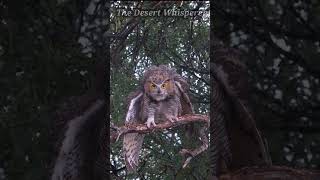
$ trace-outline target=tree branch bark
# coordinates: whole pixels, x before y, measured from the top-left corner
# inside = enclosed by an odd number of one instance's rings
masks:
[[[165,129],[172,128],[185,124],[198,122],[196,123],[206,123],[208,127],[209,125],[209,118],[207,115],[195,114],[191,114],[187,115],[184,115],[178,118],[178,120],[174,122],[166,121],[162,123],[157,124],[155,127],[148,128],[145,124],[134,124],[126,125],[119,127],[112,125],[111,124],[111,129],[110,142],[113,143],[119,139],[119,138],[125,134],[130,133],[140,133],[144,134],[156,131],[160,131]]]
[[[166,121],[162,123],[160,123],[153,127],[149,128],[144,124],[131,124],[119,127],[112,125],[111,126],[111,133],[110,138],[110,142],[113,143],[119,140],[119,138],[125,134],[130,133],[140,133],[144,134],[156,131],[160,131],[165,129],[172,128],[182,125],[190,123],[206,123],[205,127],[209,127],[210,121],[208,116],[207,115],[195,114],[188,114],[180,117],[178,117],[178,120],[174,122]],[[203,141],[202,139],[202,145],[199,147],[195,149],[183,149],[179,152],[184,158],[183,166],[182,167],[184,168],[190,163],[191,159],[195,157],[204,151],[207,150],[208,146],[208,141]],[[204,129],[201,130],[205,131]]]

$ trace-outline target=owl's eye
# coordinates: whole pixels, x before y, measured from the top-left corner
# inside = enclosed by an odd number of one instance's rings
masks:
[[[150,85],[151,89],[155,89],[156,87],[156,85],[154,84],[152,84]]]
[[[165,89],[166,87],[166,83],[165,83],[161,85],[161,88]]]

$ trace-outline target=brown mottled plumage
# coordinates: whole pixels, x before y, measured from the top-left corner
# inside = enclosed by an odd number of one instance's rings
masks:
[[[187,93],[188,84],[176,71],[175,69],[164,65],[159,66],[152,66],[145,71],[140,88],[140,89],[130,94],[129,98],[128,109],[126,116],[126,120],[125,124],[138,123],[145,123],[149,128],[164,120],[175,121],[177,117],[186,114],[193,114],[193,109]],[[144,135],[136,133],[129,133],[124,136],[123,144],[123,148],[126,165],[128,172],[135,171],[138,166],[139,154],[140,150],[142,147]]]
[[[214,44],[214,51],[213,51],[214,63],[211,64],[212,78],[211,107],[211,125],[210,123],[211,131],[210,151],[211,153],[211,168],[213,171],[213,175],[219,176],[225,169],[234,170],[242,168],[240,167],[259,165],[267,165],[272,163],[261,136],[257,128],[248,104],[249,95],[248,88],[249,87],[248,82],[247,69],[244,63],[240,61],[240,56],[239,52],[231,48],[227,48],[220,44]]]

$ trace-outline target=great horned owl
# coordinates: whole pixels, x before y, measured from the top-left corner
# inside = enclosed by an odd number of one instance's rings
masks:
[[[177,73],[175,69],[164,65],[159,66],[152,66],[145,72],[139,89],[129,95],[128,110],[126,116],[125,124],[144,123],[150,128],[158,123],[162,121],[173,121],[177,120],[177,117],[186,114],[193,114],[193,108],[187,93],[188,85],[186,81]],[[124,136],[123,144],[123,148],[126,165],[128,172],[134,171],[138,165],[139,153],[143,143],[144,135],[136,133],[129,133]]]
[[[241,54],[235,49],[224,47],[222,43],[218,41],[214,41],[213,46],[215,61],[211,65],[212,76],[211,80],[212,84],[211,99],[211,109],[210,113],[211,121],[211,139],[210,143],[211,167],[214,176],[220,176],[226,169],[233,170],[239,169],[246,166],[263,165],[271,165],[271,160],[259,131],[256,126],[252,111],[250,109],[248,99],[249,101],[249,89],[247,69],[245,64],[241,60]]]

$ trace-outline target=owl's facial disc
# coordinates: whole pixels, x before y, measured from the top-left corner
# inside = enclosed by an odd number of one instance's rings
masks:
[[[150,86],[150,90],[149,93],[152,98],[157,101],[161,101],[165,99],[168,95],[167,89],[166,88],[166,84],[164,83],[156,84],[158,83],[151,82],[149,88]]]

